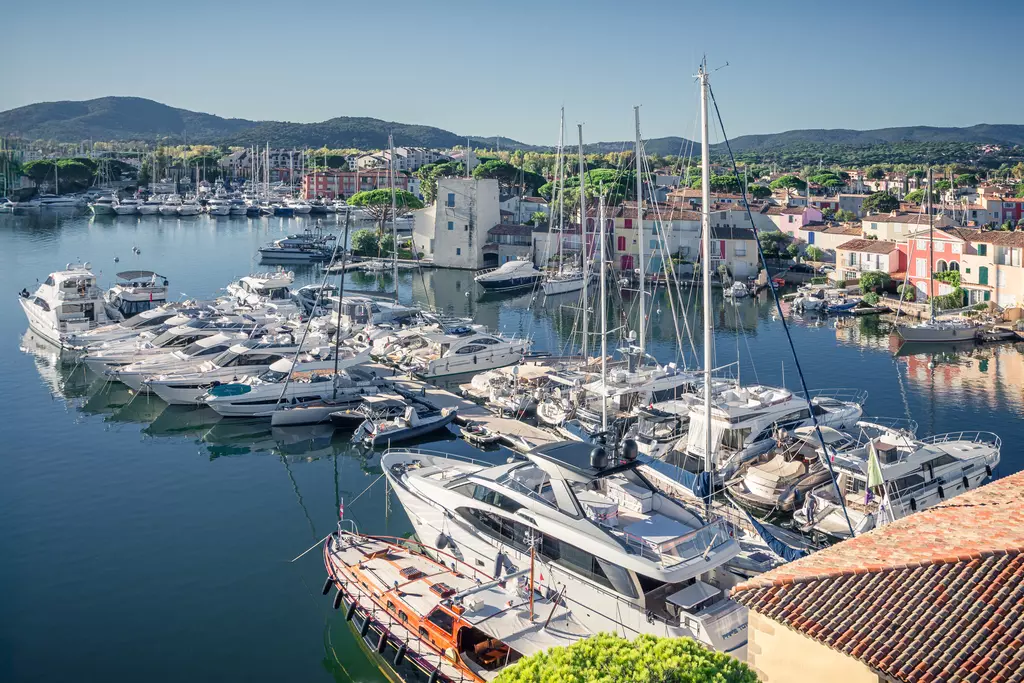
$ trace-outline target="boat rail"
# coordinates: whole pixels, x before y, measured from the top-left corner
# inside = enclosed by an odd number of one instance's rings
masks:
[[[793,392],[794,396],[802,398],[808,397],[812,400],[822,398],[830,399],[847,403],[851,402],[863,405],[868,399],[868,390],[853,388],[833,388],[831,389],[820,389],[808,391],[806,395],[802,392]]]
[[[497,463],[483,461],[470,457],[446,452],[415,448],[389,448],[383,452],[382,457],[393,454],[398,455],[422,455],[436,458],[440,457],[449,460],[486,467],[493,467]]]
[[[920,439],[921,442],[927,444],[935,444],[946,443],[954,441],[967,441],[973,443],[993,444],[996,449],[1001,450],[1001,438],[997,435],[991,432],[983,431],[961,431],[959,432],[952,432],[930,436]]]
[[[99,288],[95,286],[89,286],[82,289],[71,291],[66,291],[62,289],[56,292],[56,298],[60,301],[75,301],[84,299],[97,298],[101,296],[101,292]]]
[[[655,548],[641,536],[623,532],[623,537],[630,548],[646,559],[656,562],[664,568],[670,568],[698,557],[706,557],[709,552],[733,540],[725,520],[716,520],[681,536],[668,543],[663,544],[661,549]]]
[[[898,500],[915,497],[919,494],[926,491],[939,488],[955,480],[959,477],[966,477],[971,469],[971,465],[983,463],[988,466],[996,465],[996,459],[994,454],[986,454],[967,459],[961,460],[961,468],[956,476],[952,476],[953,473],[948,473],[927,481],[922,482],[906,488],[896,489],[892,492],[894,497]]]
[[[857,421],[856,426],[862,430],[869,429],[876,429],[880,431],[902,431],[915,435],[919,426],[916,421],[906,418],[878,417],[869,417]]]

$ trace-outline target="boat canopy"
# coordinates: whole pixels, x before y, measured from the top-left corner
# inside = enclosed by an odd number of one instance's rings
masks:
[[[163,279],[163,276],[153,271],[145,270],[130,270],[115,274],[118,279],[129,281],[134,281],[154,279]]]

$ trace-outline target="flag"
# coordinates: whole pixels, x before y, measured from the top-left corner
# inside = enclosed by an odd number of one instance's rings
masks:
[[[878,458],[877,452],[875,448],[874,441],[870,441],[868,447],[867,489],[869,490],[883,485],[884,481],[882,472]]]
[[[344,504],[343,499],[342,499],[339,505],[339,519],[344,519]]]

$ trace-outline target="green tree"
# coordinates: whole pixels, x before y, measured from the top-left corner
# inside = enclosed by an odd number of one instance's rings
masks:
[[[749,188],[749,193],[752,199],[764,199],[770,197],[772,194],[772,190],[768,187],[761,185],[751,185]]]
[[[921,179],[925,178],[927,174],[925,170],[918,168],[910,170],[907,174],[909,178]]]
[[[497,180],[501,189],[507,192],[524,186],[527,193],[531,194],[546,183],[545,179],[539,174],[526,171],[512,164],[497,160],[490,160],[477,166],[473,172],[473,177],[480,179],[493,179]]]
[[[1016,185],[1016,197],[1020,198],[1024,198],[1024,183],[1020,183]]]
[[[845,222],[856,221],[856,215],[852,211],[844,209],[838,209],[835,214],[835,219],[838,221]]]
[[[806,257],[813,262],[821,262],[824,257],[824,251],[820,248],[814,245],[809,245],[805,251]]]
[[[882,271],[871,271],[861,274],[860,283],[861,294],[865,294],[886,288],[889,284],[891,280],[889,273]]]
[[[904,201],[919,204],[925,201],[926,194],[924,189],[917,189],[907,193],[904,197]],[[932,191],[932,201],[937,203],[940,199],[938,193]]]
[[[845,185],[845,181],[841,178],[839,174],[833,171],[824,171],[811,176],[809,179],[812,183],[829,190],[837,190]]]
[[[770,186],[772,190],[787,189],[794,189],[802,191],[802,190],[806,189],[806,182],[795,175],[783,175],[771,183]]]
[[[977,186],[979,182],[978,176],[974,173],[965,173],[956,176],[954,180],[957,187],[964,188],[968,188]]]
[[[759,242],[762,250],[766,256],[779,257],[786,248],[791,240],[790,236],[780,231],[765,232],[761,231],[758,235]]]
[[[390,189],[375,189],[354,194],[347,201],[348,205],[362,207],[367,213],[378,225],[378,230],[383,231],[385,225],[392,217],[392,193]],[[412,210],[423,208],[423,203],[410,192],[403,190],[395,190],[395,203],[398,217],[402,216]]]
[[[880,180],[885,178],[887,173],[885,167],[878,165],[873,165],[868,168],[866,172],[866,178],[874,180]]]
[[[39,184],[52,181],[54,177],[54,171],[55,163],[50,160],[42,159],[29,162],[24,165],[21,170],[22,174],[27,177],[38,185]]]
[[[535,211],[527,222],[532,225],[537,226],[545,225],[548,220],[548,216],[545,212],[541,211]]]
[[[631,640],[601,633],[576,642],[566,647],[556,647],[521,659],[498,676],[494,683],[595,683],[607,681],[618,683],[757,683],[757,676],[746,664],[726,654],[712,651],[689,638],[661,638],[645,634]]]
[[[421,180],[420,188],[426,203],[434,203],[436,196],[438,179],[448,177],[460,177],[465,176],[465,164],[460,161],[449,161],[424,165],[415,173]]]
[[[935,182],[934,186],[936,192],[940,192],[940,193],[948,191],[952,188],[952,183],[948,180],[940,180]]]
[[[887,213],[899,209],[900,203],[899,199],[887,192],[877,192],[870,195],[864,200],[863,205],[865,212],[872,213]]]
[[[351,239],[351,246],[353,253],[366,257],[377,256],[380,245],[379,233],[375,230],[365,229],[361,229],[354,232]]]

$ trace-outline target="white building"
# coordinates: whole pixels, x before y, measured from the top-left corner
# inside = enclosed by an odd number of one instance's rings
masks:
[[[440,151],[421,147],[395,147],[395,171],[400,172],[404,171],[413,172],[425,165],[449,158]],[[355,160],[356,166],[360,169],[388,168],[391,156],[389,149],[378,152],[358,156]]]
[[[484,246],[487,241],[489,230],[500,223],[499,192],[497,179],[440,178],[438,182],[436,202],[431,206],[416,212],[413,233],[413,241],[416,249],[440,267],[478,269],[484,266]]]
[[[523,224],[530,220],[534,213],[539,211],[546,215],[550,215],[550,208],[547,200],[540,197],[521,197],[517,195],[513,195],[501,201],[500,208],[504,211],[511,213],[510,219],[516,224]]]

